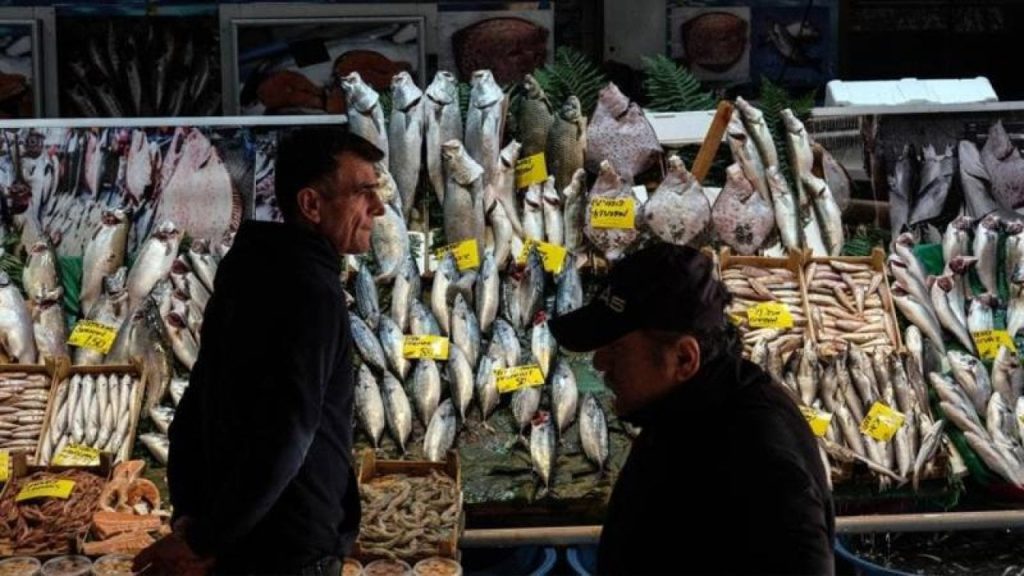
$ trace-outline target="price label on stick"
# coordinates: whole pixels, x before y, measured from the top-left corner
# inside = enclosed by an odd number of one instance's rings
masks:
[[[879,402],[875,402],[861,424],[860,431],[879,441],[890,441],[905,422],[905,415]]]
[[[117,334],[117,328],[102,323],[89,320],[81,320],[74,327],[68,339],[67,343],[73,346],[95,349],[105,354],[110,350]]]

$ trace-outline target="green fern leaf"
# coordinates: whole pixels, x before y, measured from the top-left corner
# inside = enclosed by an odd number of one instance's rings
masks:
[[[569,96],[574,95],[580,100],[584,114],[589,117],[595,108],[599,92],[608,83],[607,79],[597,66],[583,54],[569,47],[561,47],[556,52],[554,62],[534,72],[534,76],[556,108],[561,106]]]
[[[658,55],[652,58],[644,58],[645,77],[644,85],[649,101],[648,108],[654,111],[686,111],[715,109],[715,100],[709,92],[705,91],[698,80],[687,70],[679,66],[669,58],[663,55]]]

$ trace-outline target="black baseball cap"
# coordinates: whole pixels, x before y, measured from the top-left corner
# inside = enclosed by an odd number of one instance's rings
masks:
[[[548,325],[559,346],[577,352],[596,350],[635,330],[650,329],[683,332],[724,326],[726,321],[724,309],[731,297],[721,282],[715,279],[712,260],[699,251],[689,247],[669,244],[656,244],[628,255],[615,265],[604,284],[588,304],[565,315],[549,320]]]

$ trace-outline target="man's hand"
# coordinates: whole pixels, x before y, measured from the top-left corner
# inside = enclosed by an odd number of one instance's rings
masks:
[[[214,559],[201,557],[195,554],[184,539],[183,534],[186,522],[175,522],[174,533],[162,538],[138,554],[134,560],[132,570],[137,573],[148,575],[164,575],[205,576],[210,572],[214,564]]]

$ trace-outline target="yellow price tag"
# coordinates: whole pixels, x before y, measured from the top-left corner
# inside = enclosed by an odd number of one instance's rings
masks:
[[[471,239],[446,246],[435,251],[435,256],[439,261],[444,257],[446,253],[452,252],[455,258],[457,267],[461,271],[479,267],[480,263],[480,257],[477,243],[475,239]]]
[[[505,393],[514,391],[522,388],[540,386],[544,384],[545,379],[540,367],[538,364],[532,364],[501,369],[496,369],[494,372],[499,393]]]
[[[76,324],[69,337],[67,343],[73,346],[95,349],[105,354],[110,350],[117,334],[117,328],[102,323],[89,320],[81,320]]]
[[[10,465],[10,456],[8,451],[4,450],[5,451],[0,451],[0,482],[5,482],[9,479]]]
[[[534,184],[545,182],[548,177],[545,156],[543,152],[518,160],[515,167],[516,186],[518,190]]]
[[[403,339],[403,355],[405,358],[424,359],[447,360],[449,356],[449,339],[445,337],[432,335],[406,335]]]
[[[815,436],[824,438],[831,423],[833,416],[831,413],[821,411],[811,407],[805,406],[800,406],[800,410],[809,424]]]
[[[890,441],[904,423],[905,419],[905,415],[879,402],[875,402],[861,424],[860,431],[879,441]]]
[[[750,328],[788,328],[794,326],[794,320],[786,304],[779,302],[765,302],[751,307],[747,309],[747,315],[749,322]]]
[[[1017,351],[1012,338],[1006,330],[988,330],[971,333],[977,347],[980,359],[985,360],[992,360],[996,358],[1000,347],[1005,346],[1012,352],[1016,353]]]
[[[596,198],[590,201],[591,226],[595,228],[618,229],[635,229],[635,199],[630,197],[622,198]]]
[[[75,444],[69,444],[62,449],[52,460],[52,464],[58,466],[100,466],[100,450],[87,446]]]
[[[517,263],[522,264],[526,262],[531,248],[535,246],[542,258],[544,269],[549,272],[555,274],[561,273],[567,254],[567,249],[561,246],[540,241],[528,237],[523,244],[523,249],[516,259]]]
[[[75,481],[58,479],[56,480],[42,480],[28,483],[20,490],[15,499],[16,503],[17,502],[44,497],[50,497],[62,499],[68,499],[75,485]]]

